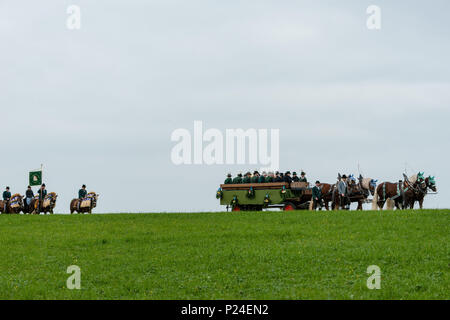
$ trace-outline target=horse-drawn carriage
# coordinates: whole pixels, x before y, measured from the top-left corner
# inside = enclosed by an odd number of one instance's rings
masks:
[[[284,182],[274,182],[270,183],[229,184],[222,184],[217,192],[216,196],[220,201],[220,205],[225,205],[233,211],[260,211],[266,208],[279,208],[282,210],[308,209],[312,193],[308,183],[304,182],[294,182],[290,183]]]

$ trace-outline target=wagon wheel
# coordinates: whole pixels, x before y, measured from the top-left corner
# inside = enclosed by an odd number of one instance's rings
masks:
[[[285,204],[283,208],[283,211],[291,211],[296,210],[296,208],[295,204],[291,203],[292,202],[289,202],[285,203]]]
[[[237,205],[233,207],[232,210],[233,211],[241,211],[241,208]]]

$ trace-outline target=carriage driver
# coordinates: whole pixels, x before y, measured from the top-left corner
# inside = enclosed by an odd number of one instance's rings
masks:
[[[347,189],[347,176],[344,174],[341,179],[338,183],[337,186],[338,192],[340,196],[340,206],[343,207],[344,205],[344,199],[348,198],[347,197],[348,190]]]
[[[11,194],[10,189],[7,185],[5,192],[4,190],[3,194],[4,208],[4,212],[6,212],[7,205],[11,198]]]
[[[37,211],[39,213],[42,206],[43,202],[44,201],[47,194],[46,185],[44,184],[42,184],[40,189],[37,191],[39,196],[38,206]]]

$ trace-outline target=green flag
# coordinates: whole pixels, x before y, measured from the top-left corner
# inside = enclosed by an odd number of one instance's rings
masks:
[[[37,170],[29,173],[29,185],[32,186],[38,186],[42,184],[42,170]]]

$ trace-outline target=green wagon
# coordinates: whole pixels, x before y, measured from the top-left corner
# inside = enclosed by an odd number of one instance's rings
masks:
[[[311,189],[308,183],[302,182],[294,182],[290,183],[280,182],[275,183],[262,183],[240,184],[222,184],[218,190],[216,196],[220,200],[220,204],[225,206],[233,211],[260,211],[266,208],[279,208],[284,210],[309,209],[311,198]]]

